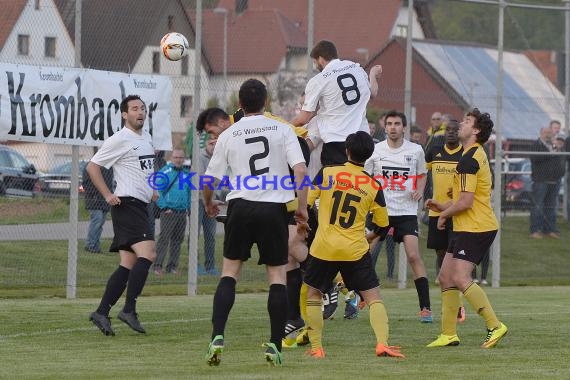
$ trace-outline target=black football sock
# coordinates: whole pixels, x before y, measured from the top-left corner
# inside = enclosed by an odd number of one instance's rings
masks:
[[[130,270],[120,265],[113,273],[109,278],[106,287],[104,294],[102,298],[99,306],[96,312],[103,315],[108,316],[110,311],[111,307],[115,305],[123,293],[126,287],[129,276]]]
[[[414,280],[415,286],[418,294],[420,310],[424,308],[431,310],[428,279],[425,277],[421,277]]]
[[[129,276],[127,287],[126,300],[123,310],[126,313],[136,312],[136,301],[138,297],[141,293],[146,281],[148,275],[149,269],[152,264],[151,261],[143,257],[139,257],[133,267]]]
[[[225,326],[230,312],[233,306],[235,299],[235,291],[236,281],[234,278],[225,276],[220,279],[214,296],[213,305],[212,322],[213,326],[212,335],[212,339],[218,335],[224,335]]]
[[[272,284],[270,287],[267,305],[268,313],[269,311],[271,330],[271,337],[270,342],[275,344],[278,350],[282,351],[282,341],[287,319],[287,310],[288,306],[287,289],[285,285],[279,284]]]
[[[287,286],[289,303],[287,320],[296,320],[300,318],[300,291],[302,283],[302,277],[300,268],[298,268],[287,272]]]

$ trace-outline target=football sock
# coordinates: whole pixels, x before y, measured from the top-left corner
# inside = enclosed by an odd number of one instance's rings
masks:
[[[421,311],[424,308],[431,310],[428,279],[425,277],[421,277],[414,280],[415,285],[417,292],[419,300],[419,305]]]
[[[458,310],[461,305],[461,293],[457,288],[453,287],[442,290],[442,334],[449,336],[457,335],[457,316]]]
[[[301,317],[300,303],[300,294],[302,283],[302,279],[301,270],[298,268],[287,272],[287,287],[289,303],[287,318],[290,320],[295,320]]]
[[[307,313],[307,300],[308,286],[304,283],[302,283],[300,291],[299,301],[300,305],[300,309],[301,319],[302,317],[304,321],[307,321],[308,316]]]
[[[340,283],[344,284],[343,283],[343,279],[342,276],[339,271],[334,279],[333,287]]]
[[[150,267],[153,263],[151,261],[143,257],[139,257],[130,272],[128,280],[126,298],[124,309],[122,310],[126,313],[136,312],[136,300],[141,293],[146,281]]]
[[[212,339],[213,339],[218,335],[224,335],[225,326],[230,312],[233,306],[235,299],[235,292],[236,280],[231,277],[225,276],[220,279],[214,297],[213,303],[212,324],[213,324]]]
[[[284,334],[287,318],[288,299],[287,298],[287,289],[285,285],[281,284],[271,284],[270,286],[267,304],[267,309],[270,317],[271,333],[270,342],[275,344],[278,350],[282,351],[282,341]]]
[[[379,300],[377,301],[373,301],[369,306],[369,313],[370,323],[372,327],[376,337],[377,343],[381,343],[387,345],[389,333],[389,325],[387,313],[383,302]]]
[[[104,294],[102,298],[99,306],[96,311],[98,313],[103,315],[108,316],[110,311],[111,307],[115,305],[123,293],[126,287],[129,276],[130,270],[120,265],[113,273],[109,278],[106,287]]]
[[[323,321],[322,304],[323,306],[322,296],[318,299],[307,299],[307,320],[308,330],[309,339],[311,344],[311,348],[313,351],[318,349],[322,347],[322,332],[324,323]]]
[[[486,323],[487,329],[493,329],[500,326],[500,323],[496,316],[494,311],[487,297],[485,292],[479,286],[473,282],[466,288],[466,289],[463,293],[465,297],[470,304],[476,312],[484,318]]]

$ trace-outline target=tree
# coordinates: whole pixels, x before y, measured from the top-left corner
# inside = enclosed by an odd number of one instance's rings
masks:
[[[434,0],[431,4],[431,10],[438,38],[444,40],[481,43],[492,45],[497,45],[498,25],[498,6],[486,4],[467,3],[462,1]],[[504,43],[505,49],[520,50],[562,50],[564,42],[564,12],[558,11],[507,7],[505,11],[504,36]],[[525,3],[531,3],[539,5],[562,5],[561,0],[526,0]],[[507,3],[515,3],[513,0]],[[516,3],[523,3],[521,0]]]

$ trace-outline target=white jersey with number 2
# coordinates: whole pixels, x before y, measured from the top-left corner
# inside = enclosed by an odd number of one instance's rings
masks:
[[[289,168],[305,161],[297,138],[290,125],[262,115],[246,116],[231,126],[220,135],[216,143],[213,154],[205,174],[223,180],[229,167],[231,174],[229,179],[232,189],[225,200],[240,198],[251,201],[285,203],[291,201],[295,196],[290,177]]]
[[[366,119],[366,107],[370,98],[370,84],[367,74],[359,64],[346,60],[334,59],[327,64],[323,71],[309,80],[305,90],[305,99],[302,110],[310,112],[316,111],[320,135],[324,143],[335,142],[344,142],[347,136],[360,130],[369,131],[368,123]]]

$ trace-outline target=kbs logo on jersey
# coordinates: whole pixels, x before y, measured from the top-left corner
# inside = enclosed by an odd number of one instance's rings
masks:
[[[412,178],[412,188],[411,190],[415,191],[417,186],[417,178],[421,178],[421,176],[413,175],[410,174],[412,168],[410,167],[382,166],[382,175],[378,175],[373,177],[382,183],[382,189],[388,189],[394,191],[405,191],[406,189],[405,182]],[[406,156],[406,161],[410,161],[411,164],[413,160],[414,162],[413,156]]]
[[[154,160],[155,156],[153,155],[143,155],[145,156],[140,156],[138,157],[141,169],[142,170],[144,171],[149,170],[153,170],[154,166]]]
[[[359,189],[361,186],[369,184],[376,190],[380,190],[402,191],[409,190],[413,191],[417,190],[417,180],[423,176],[421,175],[413,175],[409,174],[410,168],[383,167],[382,175],[377,175],[373,177],[366,175],[355,176],[347,172],[341,172],[336,175],[335,179],[336,188],[340,190],[346,190],[350,188]],[[408,189],[406,189],[406,181],[411,181]]]

